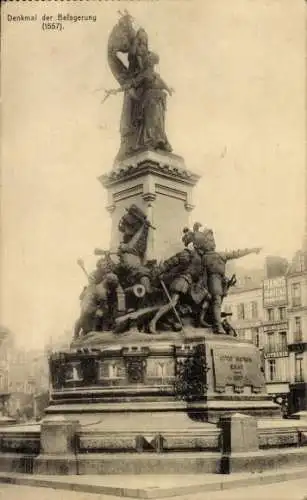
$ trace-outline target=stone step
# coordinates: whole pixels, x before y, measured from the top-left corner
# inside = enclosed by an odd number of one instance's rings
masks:
[[[306,478],[306,468],[300,467],[260,473],[239,473],[231,475],[208,474],[176,475],[161,475],[131,476],[124,475],[92,476],[59,476],[31,475],[12,473],[0,473],[0,483],[50,488],[61,490],[111,495],[124,498],[133,498],[152,499],[165,498],[202,492],[209,492],[268,484],[303,478]]]

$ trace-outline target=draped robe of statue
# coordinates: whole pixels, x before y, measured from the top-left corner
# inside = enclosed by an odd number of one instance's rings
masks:
[[[171,147],[166,136],[165,129],[166,93],[162,85],[153,84],[153,80],[147,76],[143,76],[136,86],[136,80],[142,69],[140,52],[137,51],[141,46],[137,39],[142,37],[142,50],[148,52],[148,39],[144,40],[144,30],[134,31],[130,17],[124,15],[113,29],[109,37],[108,46],[108,62],[113,75],[124,90],[123,104],[120,122],[121,145],[117,157],[118,161],[142,149],[158,149],[171,152]],[[118,54],[128,54],[128,67],[124,64]]]

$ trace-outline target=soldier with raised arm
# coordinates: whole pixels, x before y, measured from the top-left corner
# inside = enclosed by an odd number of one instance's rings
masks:
[[[210,229],[205,229],[204,233],[206,240],[205,248],[206,248],[203,258],[207,274],[207,282],[208,290],[212,298],[211,300],[214,329],[214,333],[225,333],[222,325],[221,310],[222,301],[226,294],[228,281],[225,275],[226,264],[228,260],[237,259],[253,253],[258,254],[262,249],[258,247],[254,248],[221,252],[217,252],[213,231]]]

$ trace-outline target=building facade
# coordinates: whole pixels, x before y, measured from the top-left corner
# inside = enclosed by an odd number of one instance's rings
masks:
[[[224,301],[223,308],[224,312],[231,314],[231,322],[237,333],[240,340],[242,340],[254,343],[257,347],[262,348],[263,342],[263,314],[262,291],[261,283],[256,283],[246,280],[245,284],[232,288],[228,295]]]
[[[12,334],[8,330],[4,328],[0,328],[0,393],[9,393],[9,387],[10,367],[13,350],[13,345],[14,343]]]
[[[35,408],[35,398],[37,394],[47,393],[49,388],[49,371],[47,354],[44,350],[30,351],[25,351],[19,348],[15,345],[14,336],[6,327],[0,327],[0,395],[10,395],[6,405],[6,411],[12,416],[17,417],[26,412],[29,417],[32,416]]]
[[[288,308],[289,336],[289,354],[290,376],[290,405],[293,411],[307,410],[307,251],[299,251],[295,255],[287,274]]]
[[[232,314],[231,321],[238,334],[239,338],[245,341],[255,343],[261,352],[266,384],[268,393],[272,395],[274,401],[281,405],[285,413],[293,413],[307,409],[307,252],[302,250],[296,253],[291,263],[286,270],[284,264],[277,266],[279,270],[283,269],[283,275],[276,276],[276,264],[273,273],[271,268],[266,277],[257,284],[247,279],[237,287],[234,287],[224,301],[224,311]]]
[[[262,289],[263,297],[263,337],[264,343],[263,348],[265,368],[265,374],[267,390],[276,402],[281,405],[285,413],[288,412],[290,386],[289,351],[288,347],[289,339],[289,334],[287,310],[288,305],[287,282],[285,276],[278,276],[264,280]]]

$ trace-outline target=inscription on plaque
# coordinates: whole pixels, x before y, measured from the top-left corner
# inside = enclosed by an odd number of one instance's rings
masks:
[[[226,386],[233,386],[236,393],[237,392],[241,392],[245,386],[249,386],[256,391],[260,390],[264,385],[264,380],[263,375],[260,369],[260,357],[259,352],[248,346],[240,347],[240,349],[236,346],[227,346],[227,348],[215,347],[212,351],[214,367],[215,383],[215,390],[219,392],[224,392]]]

